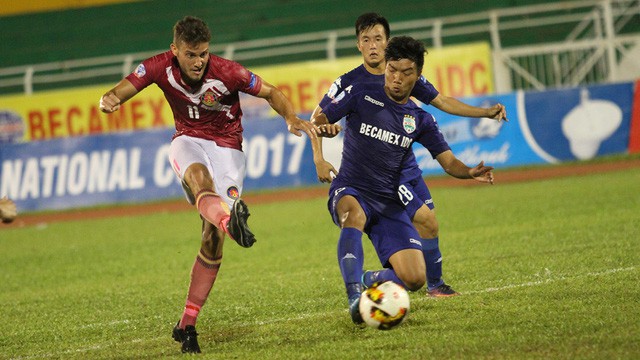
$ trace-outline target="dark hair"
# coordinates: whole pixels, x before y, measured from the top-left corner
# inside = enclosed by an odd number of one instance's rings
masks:
[[[424,65],[424,56],[426,52],[424,44],[420,41],[408,36],[399,36],[391,39],[388,43],[385,52],[385,61],[408,59],[415,63],[419,72],[421,72]]]
[[[208,43],[211,39],[211,34],[209,29],[204,21],[198,18],[191,16],[186,16],[175,24],[173,29],[174,37],[174,43],[183,42],[190,45],[199,44],[204,42]]]
[[[357,38],[361,32],[374,26],[378,24],[383,25],[387,39],[389,38],[390,34],[390,29],[388,21],[382,16],[376,13],[365,13],[358,17],[355,24],[356,36]]]

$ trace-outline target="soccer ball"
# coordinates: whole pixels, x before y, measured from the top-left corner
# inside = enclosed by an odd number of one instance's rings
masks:
[[[409,313],[410,305],[409,295],[403,287],[391,281],[388,281],[383,283],[374,285],[363,292],[360,299],[359,308],[360,314],[367,325],[380,330],[389,330],[394,328],[401,324]]]

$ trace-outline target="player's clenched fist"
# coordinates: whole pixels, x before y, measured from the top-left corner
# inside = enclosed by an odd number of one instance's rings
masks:
[[[506,109],[504,105],[499,103],[498,103],[487,109],[489,113],[488,117],[497,120],[499,122],[503,120],[508,122],[508,120],[506,116]]]
[[[111,113],[117,111],[120,107],[121,100],[112,92],[109,92],[102,96],[99,104],[100,110],[105,113]]]

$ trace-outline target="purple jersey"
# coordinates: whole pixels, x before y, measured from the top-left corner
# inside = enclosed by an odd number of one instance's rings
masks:
[[[346,89],[353,85],[361,83],[367,83],[376,82],[382,85],[384,84],[384,74],[376,75],[367,71],[364,65],[361,65],[344,74],[333,82],[329,90],[318,105],[323,109],[334,99]],[[425,104],[429,104],[440,94],[437,90],[424,76],[420,76],[413,89],[411,95],[420,101]],[[417,178],[422,179],[422,172],[418,165],[414,154],[411,151],[404,160],[402,170],[400,183],[409,182]]]
[[[389,99],[379,82],[352,84],[328,104],[323,107],[323,112],[332,124],[347,116],[344,132],[344,145],[340,170],[336,178],[332,181],[331,188],[351,186],[369,199],[384,199],[398,202],[397,192],[403,161],[408,155],[413,154],[411,147],[415,141],[426,147],[434,158],[441,153],[450,149],[439,129],[437,123],[432,115],[423,110],[411,101],[404,104],[399,104]]]

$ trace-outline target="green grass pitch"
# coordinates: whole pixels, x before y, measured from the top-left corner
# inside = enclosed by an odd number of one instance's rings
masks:
[[[464,295],[452,299],[428,299],[423,291],[411,293],[411,311],[404,325],[389,332],[357,328],[350,321],[336,258],[337,229],[330,220],[324,199],[251,205],[250,223],[259,241],[247,250],[227,241],[219,277],[197,323],[203,359],[416,359],[478,358],[501,359],[640,359],[640,168],[610,173],[532,182],[432,189],[437,208],[445,279]],[[45,227],[0,230],[0,312],[1,316],[0,359],[138,359],[181,358],[179,347],[171,338],[171,329],[180,316],[186,294],[190,269],[199,246],[199,217],[194,211],[49,224]],[[378,260],[365,236],[366,269],[379,268]]]

